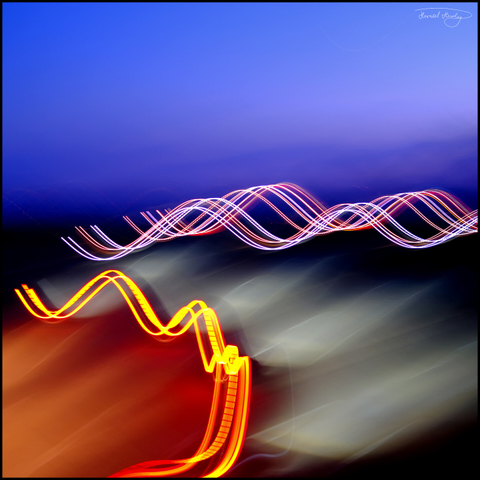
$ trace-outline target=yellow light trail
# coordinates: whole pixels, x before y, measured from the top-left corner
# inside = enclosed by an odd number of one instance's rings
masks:
[[[107,270],[94,278],[86,284],[62,307],[56,310],[47,309],[34,290],[23,284],[23,292],[16,288],[15,291],[26,308],[35,316],[50,323],[60,322],[76,313],[109,284],[113,284],[121,293],[139,324],[148,334],[155,336],[178,336],[184,334],[193,325],[205,371],[214,375],[215,383],[208,424],[201,444],[192,457],[178,460],[159,460],[142,462],[115,473],[112,477],[159,477],[170,476],[185,472],[201,462],[216,456],[217,464],[205,477],[219,477],[230,469],[238,457],[243,446],[248,418],[251,386],[251,365],[249,356],[239,356],[238,347],[233,345],[226,345],[218,318],[214,310],[208,307],[203,301],[195,300],[180,309],[166,325],[162,324],[140,289],[134,281],[119,271]],[[202,321],[207,334],[202,333],[201,325]],[[222,381],[225,374],[228,381]]]

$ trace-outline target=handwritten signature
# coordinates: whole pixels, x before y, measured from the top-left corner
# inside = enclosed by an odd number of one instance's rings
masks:
[[[435,19],[440,18],[444,20],[444,23],[447,27],[452,28],[457,27],[461,20],[470,18],[472,15],[470,12],[451,8],[445,8],[430,7],[426,8],[417,9],[414,11],[420,11],[419,18],[421,20],[430,18]],[[430,11],[433,10],[438,13],[424,13],[428,10]],[[469,16],[464,16],[461,14],[466,14]],[[456,13],[451,13],[453,11]]]

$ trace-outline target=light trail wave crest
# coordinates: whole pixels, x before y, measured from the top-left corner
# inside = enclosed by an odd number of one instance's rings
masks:
[[[426,248],[438,245],[459,236],[469,235],[478,232],[478,211],[470,209],[452,195],[440,190],[428,190],[383,196],[370,202],[346,203],[327,208],[309,192],[295,184],[284,183],[247,188],[243,190],[235,190],[220,198],[192,199],[163,214],[157,210],[158,218],[148,212],[141,213],[151,226],[145,232],[128,217],[123,217],[139,235],[133,242],[122,246],[112,240],[96,225],[90,226],[100,240],[94,238],[82,227],[75,228],[88,244],[101,252],[101,256],[88,251],[70,237],[61,239],[84,258],[94,260],[114,260],[149,246],[156,242],[168,241],[179,237],[211,234],[227,229],[250,247],[266,250],[279,250],[288,248],[317,236],[339,231],[349,231],[373,228],[395,244],[409,248]],[[255,205],[262,204],[279,216],[284,225],[293,229],[294,233],[284,237],[275,234],[248,213]],[[394,218],[407,209],[425,224],[437,232],[426,238],[416,235]],[[427,210],[428,215],[421,210]]]

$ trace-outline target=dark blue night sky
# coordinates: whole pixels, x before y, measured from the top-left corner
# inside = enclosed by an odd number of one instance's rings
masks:
[[[477,189],[477,86],[476,4],[464,8],[474,14],[452,29],[439,18],[418,18],[422,4],[392,4],[234,5],[193,4],[3,4],[3,179],[5,223],[28,221],[33,218],[67,215],[73,219],[81,211],[113,215],[202,196],[220,196],[234,189],[286,181],[300,184],[329,204],[347,201],[368,201],[380,195],[429,188],[441,188],[459,196],[474,209]]]

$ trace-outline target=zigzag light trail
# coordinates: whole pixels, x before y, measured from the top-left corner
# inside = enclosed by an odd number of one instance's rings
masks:
[[[208,424],[201,444],[193,456],[188,459],[149,461],[132,466],[112,475],[112,477],[157,477],[170,476],[185,472],[201,462],[216,456],[218,463],[206,476],[211,477],[221,476],[229,470],[239,456],[244,441],[249,410],[251,383],[251,365],[249,356],[240,357],[236,345],[225,345],[222,330],[215,311],[207,306],[203,301],[195,300],[180,309],[166,325],[162,324],[138,286],[128,277],[116,270],[108,270],[95,277],[81,288],[65,305],[57,310],[48,310],[34,291],[26,285],[22,285],[25,295],[19,289],[15,290],[20,299],[28,310],[38,318],[51,323],[59,322],[75,314],[102,290],[111,283],[120,291],[139,324],[149,334],[155,336],[178,336],[184,334],[193,325],[205,371],[214,375],[215,383],[211,409]],[[200,322],[206,326],[206,333],[201,333]],[[223,379],[225,374],[228,379],[225,383]]]
[[[61,239],[79,254],[91,260],[114,260],[149,246],[156,242],[168,241],[179,237],[211,234],[227,229],[248,245],[262,250],[279,250],[288,248],[317,236],[339,231],[349,231],[373,228],[394,243],[402,247],[419,249],[435,246],[459,236],[469,235],[478,232],[478,211],[469,209],[451,194],[435,189],[379,197],[371,202],[347,203],[328,208],[306,190],[293,184],[284,183],[273,185],[259,186],[231,192],[220,198],[192,199],[163,214],[157,210],[159,220],[149,212],[141,212],[151,227],[145,232],[128,217],[123,217],[140,236],[126,246],[118,245],[96,226],[90,226],[104,244],[96,240],[83,227],[75,227],[88,244],[101,251],[104,256],[98,256],[86,250],[70,237]],[[246,211],[261,202],[274,212],[289,226],[297,231],[293,234],[284,238],[276,235],[264,227]],[[437,233],[427,238],[418,237],[393,217],[408,209],[424,223],[435,229]],[[431,219],[421,211],[419,207],[425,208],[436,220]],[[281,203],[280,208],[274,203]]]

